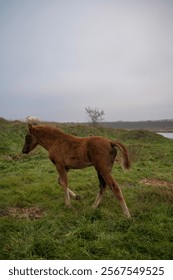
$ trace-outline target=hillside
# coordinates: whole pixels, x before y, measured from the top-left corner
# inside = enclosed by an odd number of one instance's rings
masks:
[[[126,173],[120,168],[120,155],[112,171],[114,177],[121,187],[124,196],[133,218],[129,221],[124,217],[117,201],[108,189],[98,210],[93,210],[91,206],[98,192],[98,182],[96,172],[92,167],[81,170],[71,170],[68,175],[70,188],[81,196],[81,201],[72,200],[72,209],[64,208],[64,195],[62,189],[57,183],[57,171],[47,157],[47,153],[43,148],[38,147],[28,155],[23,155],[21,151],[27,129],[26,124],[19,122],[11,122],[0,119],[0,126],[0,218],[0,259],[173,259],[173,234],[172,230],[173,214],[173,175],[171,171],[173,152],[172,141],[150,131],[140,130],[128,130],[99,127],[95,128],[85,125],[50,124],[61,127],[65,132],[80,136],[98,135],[122,141],[128,148],[133,167]]]
[[[130,121],[126,121],[108,122],[103,122],[102,125],[108,127],[119,129],[137,130],[141,129],[146,130],[154,131],[159,132],[173,132],[173,122],[172,118],[167,120],[145,121],[135,121],[137,122]]]

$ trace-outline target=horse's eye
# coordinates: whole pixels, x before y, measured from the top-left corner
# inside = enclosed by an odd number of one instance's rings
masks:
[[[26,142],[26,143],[30,144],[32,141],[32,137],[29,133],[28,136],[27,134],[25,138]]]

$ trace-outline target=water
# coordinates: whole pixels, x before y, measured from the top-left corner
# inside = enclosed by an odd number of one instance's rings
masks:
[[[173,133],[169,132],[171,133],[165,133],[167,132],[163,133],[157,133],[165,137],[166,138],[173,139]]]

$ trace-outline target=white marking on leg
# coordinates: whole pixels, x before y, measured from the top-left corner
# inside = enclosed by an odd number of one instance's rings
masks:
[[[68,188],[69,193],[71,197],[76,198],[76,194]]]
[[[96,209],[101,201],[102,199],[102,195],[99,193],[98,193],[94,203],[92,206],[95,210]]]
[[[103,195],[106,189],[106,187],[104,188],[102,188],[98,194],[92,207],[95,209],[98,208],[99,205],[102,200],[103,196]]]
[[[66,207],[70,207],[71,205],[70,198],[70,194],[67,183],[67,178],[65,173],[64,176],[64,181],[61,177],[61,175],[58,179],[58,183],[63,187],[65,196],[65,205]]]
[[[70,207],[71,205],[70,200],[70,196],[68,188],[64,188],[65,194],[65,203],[66,207]]]
[[[130,212],[129,214],[129,210],[124,199],[121,201],[120,200],[120,204],[124,214],[129,218],[131,217]]]

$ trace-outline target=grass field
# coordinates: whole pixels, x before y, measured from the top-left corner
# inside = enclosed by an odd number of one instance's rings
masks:
[[[118,163],[114,164],[113,175],[121,187],[132,216],[132,220],[127,220],[123,215],[118,203],[108,189],[98,210],[93,210],[91,206],[95,199],[98,189],[97,175],[93,168],[87,168],[83,170],[70,170],[69,175],[69,187],[81,196],[81,201],[72,200],[73,209],[65,208],[63,191],[57,183],[57,175],[54,165],[49,161],[46,150],[38,146],[30,155],[22,155],[21,151],[25,134],[27,129],[25,124],[18,122],[10,122],[0,119],[0,259],[65,259],[69,260],[84,259],[139,259],[173,259],[173,173],[171,168],[173,156],[173,141],[151,132],[118,130],[100,127],[94,128],[88,126],[60,124],[59,126],[67,132],[78,136],[99,135],[122,141],[128,148],[132,162],[132,167],[128,172],[124,172]]]

